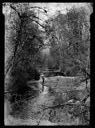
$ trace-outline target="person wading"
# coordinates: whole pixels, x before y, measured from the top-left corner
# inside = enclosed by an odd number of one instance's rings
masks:
[[[42,82],[42,93],[44,91],[44,87],[45,79],[44,74],[41,74]]]

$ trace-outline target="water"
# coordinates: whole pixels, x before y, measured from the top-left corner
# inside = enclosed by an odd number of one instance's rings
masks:
[[[43,94],[47,94],[48,92],[48,87],[44,86],[44,90],[42,92],[42,86],[43,88],[42,81],[43,80],[38,80],[40,81],[30,81],[27,83],[31,85],[28,85],[33,88],[37,88],[36,87],[32,85],[36,84],[34,85],[38,86],[38,90],[40,90],[40,93]]]
[[[43,90],[42,94],[47,94],[48,92],[48,87],[44,86],[44,90]]]

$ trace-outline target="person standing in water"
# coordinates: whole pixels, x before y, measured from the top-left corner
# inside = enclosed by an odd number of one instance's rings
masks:
[[[41,75],[42,81],[42,91],[44,91],[44,85],[45,79],[44,74]]]

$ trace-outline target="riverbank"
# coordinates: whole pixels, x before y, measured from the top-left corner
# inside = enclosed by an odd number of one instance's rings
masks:
[[[34,98],[31,97],[27,100],[20,101],[17,103],[13,104],[14,109],[17,105],[20,109],[15,110],[15,108],[13,114],[15,115],[13,116],[10,115],[6,116],[5,123],[7,125],[72,125],[70,124],[75,125],[81,124],[80,119],[82,117],[77,116],[75,119],[75,115],[73,119],[72,118],[73,115],[68,112],[70,111],[75,111],[77,110],[78,114],[81,110],[81,104],[79,100],[80,97],[80,100],[88,94],[83,87],[85,84],[84,83],[77,87],[76,86],[76,90],[78,89],[78,91],[73,91],[72,91],[74,83],[74,78],[68,77],[70,78],[60,77],[49,77],[51,78],[46,78],[45,83],[45,84],[48,88],[42,92],[38,93],[39,95]],[[73,101],[73,98],[77,97],[76,101]],[[65,92],[69,90],[70,92],[67,93]],[[24,102],[23,103],[23,104],[20,103]],[[65,103],[69,103],[70,104],[68,104]],[[63,105],[63,106],[61,105],[62,103]],[[7,110],[10,111],[12,110]],[[78,107],[77,105],[78,103]],[[83,105],[82,107],[84,107]],[[7,106],[6,108],[8,108]],[[9,114],[8,112],[7,114]],[[89,84],[90,86],[90,83]],[[73,107],[73,110],[72,109]],[[8,123],[9,121],[9,124]]]

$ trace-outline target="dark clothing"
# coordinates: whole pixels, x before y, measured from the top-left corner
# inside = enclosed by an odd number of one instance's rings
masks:
[[[44,84],[45,80],[44,76],[42,76],[42,91],[44,91]]]
[[[44,84],[45,79],[46,78],[42,77],[42,83]]]

